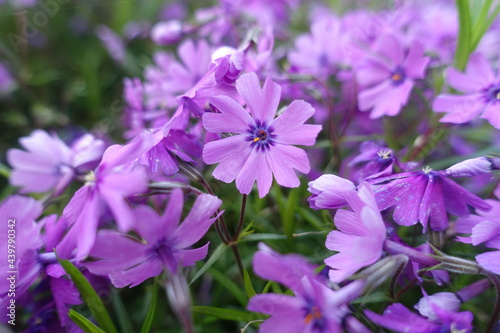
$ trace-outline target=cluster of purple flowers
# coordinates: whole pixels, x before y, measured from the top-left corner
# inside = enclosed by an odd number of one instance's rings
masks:
[[[492,20],[478,46],[467,48],[470,55],[466,68],[457,68],[453,58],[459,36],[458,13],[452,1],[409,1],[383,11],[351,10],[339,16],[324,4],[295,0],[220,0],[217,6],[197,10],[189,24],[181,20],[181,15],[156,22],[149,35],[158,50],[141,76],[124,79],[123,144],[115,144],[111,138],[90,132],[67,143],[55,133],[38,129],[18,141],[21,147],[8,150],[5,157],[11,168],[9,182],[19,190],[0,202],[0,308],[1,322],[8,322],[7,307],[10,301],[7,271],[16,271],[16,304],[30,315],[29,329],[78,332],[79,328],[68,316],[68,310],[83,300],[57,258],[67,259],[83,272],[95,288],[133,288],[158,275],[169,281],[186,280],[186,269],[207,258],[212,228],[224,245],[231,249],[243,276],[250,267],[257,278],[272,281],[273,292],[252,293],[245,310],[266,315],[252,323],[261,332],[369,332],[380,326],[396,332],[473,332],[475,323],[490,331],[498,324],[500,304],[487,322],[461,304],[492,291],[489,280],[478,280],[459,287],[453,283],[459,272],[486,276],[499,291],[500,281],[500,187],[492,172],[500,168],[500,158],[494,155],[500,127],[500,79],[497,74],[499,23]],[[271,212],[284,208],[279,195],[297,193],[308,184],[308,214],[335,215],[320,231],[326,254],[311,261],[297,254],[280,254],[264,244],[254,245],[252,265],[241,259],[237,243],[247,235],[243,231],[246,198],[271,205]],[[124,44],[112,30],[101,25],[96,32],[118,64],[124,62]],[[239,224],[232,235],[223,218],[238,192],[242,198]],[[9,268],[8,227],[4,221],[16,219],[16,262]],[[0,93],[7,93],[17,85],[8,69],[0,63]],[[378,308],[364,303],[377,287],[391,294]],[[293,11],[308,13],[308,28],[296,37]],[[470,252],[466,258],[458,258],[448,251],[458,244]],[[405,300],[403,295],[414,285],[419,302]],[[189,313],[181,322],[185,331],[193,331]],[[491,151],[475,154],[484,142]],[[302,240],[296,233],[288,232],[288,239]],[[256,231],[267,228],[254,219]],[[486,198],[489,190],[497,199]]]

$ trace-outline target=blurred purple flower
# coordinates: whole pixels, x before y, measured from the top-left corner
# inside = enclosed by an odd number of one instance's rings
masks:
[[[113,59],[119,64],[124,64],[126,59],[126,53],[125,44],[122,37],[117,34],[112,30],[108,27],[104,25],[100,25],[96,28],[95,32],[97,36],[101,41],[103,46],[105,47],[112,59]]]
[[[133,287],[141,283],[148,278],[159,275],[164,267],[174,275],[179,267],[193,265],[197,261],[206,257],[208,249],[208,243],[202,247],[195,249],[188,249],[202,238],[218,216],[213,216],[223,201],[214,196],[206,194],[199,195],[189,213],[179,226],[184,203],[183,194],[181,189],[175,189],[172,193],[167,207],[164,214],[160,216],[149,206],[138,206],[134,212],[134,229],[144,241],[110,230],[104,230],[100,231],[90,255],[97,260],[86,264],[90,272],[100,275],[108,275],[114,286],[119,288],[127,286]]]
[[[220,163],[213,172],[213,176],[222,181],[229,183],[236,179],[236,186],[241,193],[246,194],[250,192],[255,181],[257,181],[259,196],[264,197],[269,191],[274,175],[278,184],[287,187],[298,187],[300,182],[293,169],[307,174],[310,168],[306,152],[291,145],[301,145],[310,146],[314,144],[317,135],[322,127],[318,125],[307,125],[303,123],[314,114],[314,109],[307,103],[301,100],[293,101],[286,110],[275,119],[280,97],[281,88],[268,77],[262,89],[257,76],[254,72],[241,76],[235,84],[238,92],[247,104],[247,111],[234,100],[226,96],[218,96],[211,99],[210,103],[217,112],[203,114],[203,126],[210,132],[219,133],[230,132],[238,134],[223,139],[207,143],[203,151],[203,158],[206,164]]]
[[[358,296],[363,287],[363,281],[356,281],[336,291],[332,290],[322,283],[319,277],[314,276],[313,268],[306,259],[296,255],[280,255],[264,245],[259,245],[260,250],[255,254],[253,262],[254,272],[262,278],[282,283],[293,291],[295,296],[271,293],[254,295],[250,300],[247,307],[248,310],[267,314],[272,316],[260,325],[259,332],[265,333],[278,332],[292,332],[296,333],[307,332],[330,333],[342,332],[343,320],[350,311],[346,304]]]
[[[330,271],[330,278],[333,282],[340,283],[352,275],[361,268],[366,267],[378,261],[382,254],[383,245],[386,238],[386,228],[379,211],[372,192],[368,183],[362,183],[357,191],[351,191],[345,194],[345,198],[352,211],[346,210],[338,210],[335,215],[334,220],[335,227],[339,230],[332,230],[327,237],[325,245],[328,249],[339,253],[325,259],[325,264],[332,268]]]
[[[448,176],[453,177],[469,177],[491,173],[492,170],[500,170],[500,158],[494,157],[483,156],[475,158],[468,159],[453,165],[445,171]]]
[[[459,312],[460,300],[452,293],[444,292],[429,296],[425,295],[415,307],[421,314],[419,315],[409,310],[400,303],[396,303],[390,306],[385,310],[383,315],[377,314],[369,310],[364,311],[365,315],[376,324],[396,332],[436,333],[457,331],[464,332],[471,332],[473,316],[470,311]]]
[[[447,113],[440,121],[460,124],[468,122],[474,119],[480,115],[496,128],[500,130],[500,78],[493,71],[492,67],[481,53],[474,53],[470,58],[465,73],[463,73],[453,68],[448,68],[445,73],[448,84],[455,90],[465,93],[465,95],[456,95],[442,94],[436,97],[432,105],[434,111]]]
[[[359,109],[362,111],[367,111],[371,110],[370,118],[375,119],[385,115],[394,116],[398,114],[403,106],[407,104],[412,88],[413,90],[415,80],[424,78],[426,68],[430,59],[423,56],[424,52],[423,46],[419,42],[414,41],[406,54],[401,43],[396,37],[389,35],[382,35],[375,43],[373,47],[374,54],[366,57],[356,70],[356,78],[359,84],[366,88],[358,94]]]
[[[500,202],[500,186],[495,191],[496,200],[490,199],[486,200],[493,208],[489,211],[477,210],[476,215],[472,215],[466,218],[458,219],[455,225],[455,230],[457,233],[468,234],[471,236],[457,237],[461,242],[468,243],[477,246],[483,243],[489,248],[493,248],[499,251],[491,251],[482,253],[476,256],[476,261],[483,267],[496,274],[500,274]]]
[[[488,210],[492,207],[485,201],[471,193],[448,178],[444,171],[434,171],[427,167],[421,171],[402,173],[369,180],[372,185],[378,206],[381,211],[395,206],[393,218],[398,225],[409,226],[421,222],[425,233],[429,223],[430,230],[443,231],[448,227],[448,221],[447,212],[454,215],[464,217],[469,215],[468,205],[481,210]]]
[[[4,64],[0,63],[0,95],[10,92],[13,88],[15,84],[14,78],[8,69]]]
[[[46,132],[42,130],[34,130],[30,136],[19,139],[21,146],[27,150],[11,149],[7,152],[7,159],[13,170],[10,177],[10,181],[12,185],[22,187],[20,193],[35,192],[45,192],[50,190],[54,190],[55,195],[59,195],[66,187],[76,175],[87,171],[95,167],[101,158],[104,150],[104,143],[100,140],[96,139],[90,134],[85,135],[76,140],[70,148],[55,135],[50,135]]]
[[[72,226],[65,238],[60,245],[64,252],[72,250],[76,244],[76,259],[81,260],[88,254],[94,243],[99,219],[106,206],[111,211],[120,230],[126,233],[133,225],[133,215],[130,207],[126,199],[131,196],[143,193],[147,190],[148,180],[146,171],[141,166],[127,171],[121,171],[120,167],[141,156],[149,146],[149,141],[140,136],[125,146],[115,145],[108,148],[105,152],[101,162],[95,171],[86,176],[86,184],[76,192],[63,211],[63,215]]]
[[[184,33],[183,28],[183,23],[177,20],[171,20],[169,21],[159,22],[152,28],[151,33],[151,38],[155,44],[162,46],[171,45],[176,43],[180,41]]]

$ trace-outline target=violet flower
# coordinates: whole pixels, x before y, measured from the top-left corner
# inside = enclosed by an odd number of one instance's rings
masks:
[[[359,84],[368,88],[361,91],[358,96],[359,109],[362,111],[367,111],[371,110],[370,117],[372,119],[380,118],[385,115],[392,116],[398,115],[403,106],[407,104],[412,88],[413,90],[415,80],[424,78],[425,74],[425,70],[429,62],[429,58],[423,56],[424,52],[423,46],[418,42],[413,42],[410,47],[407,53],[405,54],[403,47],[398,39],[390,35],[382,35],[375,43],[372,51],[376,54],[368,56],[356,71],[356,78]]]
[[[495,74],[491,66],[483,55],[479,53],[474,53],[470,58],[465,73],[463,73],[453,68],[448,68],[445,73],[448,84],[454,89],[464,93],[464,95],[458,95],[442,94],[436,97],[432,105],[433,111],[448,113],[439,121],[459,124],[468,122],[479,116],[485,119],[495,128],[500,129],[500,116],[498,116],[500,109],[500,80],[499,76]]]
[[[316,277],[306,259],[296,255],[280,255],[264,245],[259,245],[260,250],[255,254],[253,264],[255,273],[260,277],[282,283],[293,291],[295,296],[271,293],[255,295],[251,298],[247,307],[248,310],[267,314],[271,316],[260,325],[259,332],[263,333],[280,332],[292,332],[297,333],[306,332],[329,333],[342,332],[343,321],[350,312],[346,304],[358,296],[363,287],[363,282],[356,281],[336,291],[330,289]]]
[[[10,177],[10,181],[13,186],[22,186],[21,193],[54,191],[56,196],[61,193],[76,175],[90,170],[96,166],[100,159],[104,150],[104,143],[89,134],[82,136],[69,147],[55,135],[50,135],[46,132],[42,130],[34,130],[29,137],[20,138],[19,141],[22,147],[27,150],[11,149],[7,152],[7,159],[13,170]]]
[[[492,207],[485,201],[471,193],[448,178],[445,172],[435,171],[427,167],[421,171],[402,173],[370,180],[378,206],[381,211],[395,206],[393,219],[398,225],[409,226],[421,222],[425,232],[428,226],[434,231],[443,231],[448,227],[448,221],[447,212],[454,215],[464,217],[469,215],[468,205],[481,210],[488,210]]]
[[[148,278],[159,275],[164,268],[174,275],[179,267],[194,265],[196,261],[201,260],[207,256],[209,242],[200,248],[188,249],[201,239],[220,214],[214,216],[222,201],[215,196],[204,194],[198,196],[190,212],[179,226],[184,202],[182,189],[174,189],[165,212],[160,217],[150,206],[138,206],[134,212],[134,229],[143,240],[136,239],[128,235],[109,230],[101,230],[89,255],[98,260],[85,264],[90,272],[99,275],[108,275],[115,287],[120,288],[127,286],[133,287],[141,283]]]
[[[476,215],[472,215],[466,218],[458,219],[455,225],[455,230],[457,233],[470,234],[470,236],[456,237],[462,242],[471,244],[477,246],[484,243],[489,248],[497,249],[497,251],[490,251],[482,253],[476,256],[476,261],[483,267],[496,274],[500,274],[500,200],[500,187],[495,190],[497,200],[489,199],[485,201],[493,207],[490,211],[477,210]]]
[[[307,174],[310,169],[308,158],[304,150],[297,148],[291,145],[301,145],[310,146],[314,144],[317,135],[322,127],[318,125],[307,125],[303,123],[314,114],[314,109],[307,103],[301,100],[294,101],[275,119],[280,97],[281,87],[268,78],[261,89],[258,77],[255,73],[249,73],[240,77],[236,82],[238,92],[247,104],[247,111],[234,100],[226,96],[218,96],[211,99],[210,103],[218,112],[203,114],[203,125],[209,132],[218,133],[236,133],[236,135],[207,143],[203,151],[203,158],[206,164],[219,163],[212,174],[215,178],[228,183],[236,180],[236,186],[241,193],[249,194],[256,180],[260,198],[264,197],[269,191],[274,176],[279,185],[287,187],[298,187],[300,182],[293,169]]]
[[[451,332],[459,331],[462,332],[471,332],[473,316],[470,311],[458,312],[460,303],[457,297],[451,293],[446,292],[434,294],[430,296],[425,295],[415,307],[420,313],[420,315],[408,310],[404,305],[397,303],[390,306],[385,310],[383,316],[368,310],[363,311],[368,319],[381,326],[396,332],[407,333],[405,332],[428,333]]]
[[[351,191],[345,194],[346,203],[351,207],[352,211],[344,210],[338,210],[334,218],[334,222],[337,229],[330,232],[326,240],[326,246],[329,250],[338,251],[338,253],[326,259],[325,263],[333,269],[329,272],[331,281],[338,283],[343,281],[360,269],[375,263],[380,259],[386,236],[386,228],[379,211],[372,192],[368,183],[362,183],[357,191]]]
[[[311,208],[316,210],[321,209],[336,209],[341,208],[347,205],[345,195],[350,192],[356,189],[355,185],[350,181],[335,175],[325,174],[315,180],[308,183],[309,186],[308,191],[312,194],[308,199]]]
[[[147,174],[143,167],[139,167],[125,171],[119,169],[124,165],[144,154],[150,143],[142,137],[138,137],[125,146],[115,145],[108,148],[105,152],[101,162],[95,171],[86,176],[86,184],[76,192],[63,211],[63,215],[72,226],[65,238],[60,245],[65,252],[77,246],[76,259],[81,260],[90,252],[95,240],[99,219],[105,207],[109,208],[120,230],[126,232],[133,226],[133,215],[130,207],[126,199],[131,196],[143,193],[147,190],[148,182]]]

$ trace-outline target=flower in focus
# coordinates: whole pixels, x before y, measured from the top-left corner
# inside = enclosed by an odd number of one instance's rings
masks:
[[[129,285],[133,287],[141,283],[148,278],[159,275],[165,267],[174,275],[180,266],[189,266],[206,257],[208,250],[208,243],[198,249],[188,249],[202,238],[218,216],[213,216],[223,201],[216,197],[208,194],[199,195],[189,213],[179,226],[184,202],[182,190],[176,188],[172,193],[167,207],[164,214],[160,216],[149,206],[138,206],[134,212],[135,221],[134,228],[137,233],[144,241],[133,238],[128,235],[109,230],[101,230],[89,255],[98,260],[85,264],[90,272],[99,275],[108,275],[115,287],[121,288]]]
[[[500,78],[493,71],[491,66],[482,54],[476,53],[470,57],[465,73],[463,73],[453,68],[448,68],[445,73],[447,81],[451,88],[464,93],[464,95],[458,95],[442,94],[436,97],[432,105],[433,111],[448,113],[439,121],[459,124],[468,122],[481,115],[481,118],[485,119],[495,128],[500,129]]]
[[[330,232],[326,240],[326,246],[329,250],[338,251],[338,253],[326,259],[325,262],[333,270],[330,270],[330,279],[337,283],[341,282],[362,268],[370,265],[379,260],[382,254],[382,250],[386,236],[386,228],[379,211],[372,192],[368,183],[362,183],[357,191],[351,191],[345,194],[345,199],[347,203],[353,211],[343,210],[338,210],[334,218],[334,222],[337,229]]]
[[[393,218],[398,225],[409,226],[421,222],[425,232],[429,224],[430,229],[436,231],[443,231],[448,227],[448,221],[447,212],[457,216],[464,217],[469,215],[467,204],[475,208],[488,211],[492,208],[487,202],[471,193],[448,178],[445,172],[435,171],[427,167],[420,171],[402,173],[370,180],[378,206],[381,211],[395,206]]]
[[[359,93],[358,98],[359,108],[362,112],[371,110],[370,117],[372,119],[380,118],[385,115],[394,116],[398,114],[403,106],[407,104],[412,88],[413,90],[415,80],[424,78],[425,74],[425,70],[429,62],[429,58],[423,56],[424,52],[423,45],[416,41],[412,43],[406,55],[405,55],[403,47],[398,39],[390,35],[382,35],[375,43],[373,47],[374,55],[369,55],[357,69],[356,74],[357,83],[366,88]]]
[[[322,126],[303,124],[315,112],[311,105],[301,100],[297,100],[291,103],[282,114],[275,118],[279,102],[281,88],[268,77],[262,89],[256,73],[247,73],[239,78],[236,82],[238,92],[247,104],[248,112],[234,100],[225,96],[219,96],[211,98],[210,103],[217,112],[203,114],[203,125],[207,131],[215,133],[236,133],[236,135],[207,143],[203,151],[203,158],[206,164],[219,163],[212,174],[215,178],[228,183],[236,180],[236,186],[241,193],[246,194],[250,192],[255,181],[257,181],[259,196],[264,197],[269,191],[274,176],[279,185],[287,187],[297,187],[300,183],[294,169],[307,174],[311,168],[305,151],[291,145],[301,145],[312,146]]]

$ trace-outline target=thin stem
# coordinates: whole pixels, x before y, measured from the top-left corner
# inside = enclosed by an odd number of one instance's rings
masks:
[[[240,217],[235,233],[233,237],[233,241],[237,241],[238,237],[241,232],[244,222],[244,217],[246,208],[247,196],[248,195],[244,194],[242,196],[242,200],[240,213]]]
[[[400,265],[397,270],[393,276],[391,280],[390,287],[390,297],[393,299],[395,299],[395,293],[396,285],[397,281],[405,267],[406,267],[406,263]]]
[[[412,248],[387,239],[384,243],[384,249],[388,252],[392,254],[405,254],[412,261],[423,265],[427,267],[437,266],[440,262],[429,255],[418,251]]]

